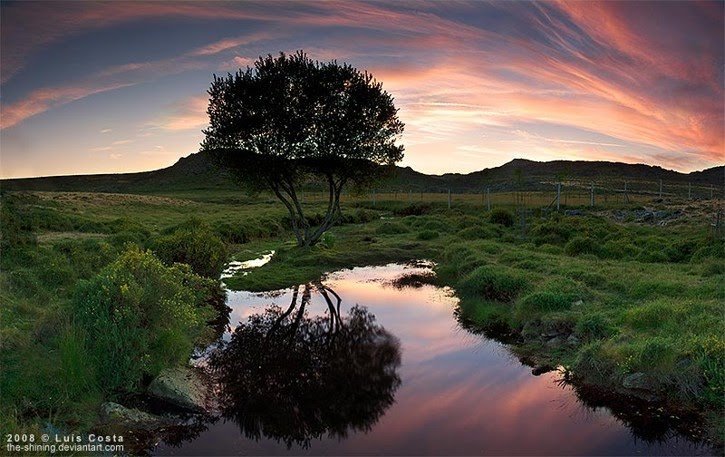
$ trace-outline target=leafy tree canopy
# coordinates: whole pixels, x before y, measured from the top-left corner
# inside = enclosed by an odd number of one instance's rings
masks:
[[[299,245],[314,245],[340,215],[340,197],[343,187],[348,184],[363,186],[370,184],[385,169],[403,158],[403,145],[396,145],[405,127],[398,118],[393,99],[371,75],[346,64],[313,61],[301,50],[297,54],[260,57],[253,66],[221,78],[215,75],[209,91],[210,99],[208,110],[211,125],[206,130],[202,150],[210,151],[244,183],[256,190],[271,190],[288,209]],[[323,184],[328,192],[327,212],[320,226],[312,228],[304,214],[300,198],[300,187],[311,182]]]

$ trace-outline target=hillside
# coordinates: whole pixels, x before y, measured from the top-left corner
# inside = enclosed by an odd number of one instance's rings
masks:
[[[560,161],[540,162],[522,159],[515,159],[501,166],[464,174],[427,175],[416,171],[409,167],[397,167],[394,173],[378,186],[379,190],[426,192],[441,192],[449,190],[460,193],[477,192],[486,187],[496,190],[550,188],[552,182],[559,181],[600,182],[612,182],[621,183],[625,181],[655,183],[661,180],[666,183],[673,184],[722,187],[725,180],[725,166],[720,166],[690,173],[682,173],[656,166],[597,161]],[[153,171],[132,173],[64,176],[0,180],[0,190],[78,191],[124,193],[160,193],[178,191],[211,190],[232,190],[237,188],[231,177],[213,163],[205,153],[195,153],[180,159],[173,166]]]

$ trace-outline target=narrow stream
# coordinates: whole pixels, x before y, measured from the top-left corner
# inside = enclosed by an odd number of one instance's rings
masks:
[[[534,376],[503,345],[462,328],[454,315],[457,300],[449,290],[429,286],[395,288],[390,282],[404,274],[431,272],[428,265],[394,265],[358,268],[333,273],[316,286],[295,288],[271,293],[228,292],[228,305],[232,308],[231,325],[242,329],[225,335],[230,357],[217,362],[233,364],[224,372],[229,385],[223,389],[222,417],[194,437],[175,446],[162,443],[152,452],[159,455],[250,455],[276,454],[379,455],[687,455],[708,454],[712,451],[671,433],[654,441],[643,440],[606,408],[585,408],[571,387],[561,383],[557,372]],[[259,360],[263,360],[274,368],[264,371]],[[322,347],[335,347],[328,352],[315,353]],[[253,354],[244,349],[264,352],[266,348],[270,354]],[[277,327],[277,319],[290,325]],[[311,374],[310,367],[324,367]]]

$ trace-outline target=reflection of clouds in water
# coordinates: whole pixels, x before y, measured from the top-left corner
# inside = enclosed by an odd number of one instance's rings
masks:
[[[271,251],[264,253],[261,257],[244,261],[232,261],[227,264],[220,276],[221,279],[227,278],[232,276],[240,270],[246,270],[259,267],[269,262],[276,251],[272,250]],[[245,275],[249,272],[243,271],[242,274]]]
[[[367,267],[333,273],[323,283],[333,289],[342,299],[341,313],[347,313],[356,303],[367,307],[381,325],[401,341],[402,364],[398,372],[403,383],[395,395],[395,402],[368,433],[352,433],[346,440],[323,439],[313,442],[310,450],[315,454],[536,454],[620,455],[677,453],[686,455],[704,451],[683,440],[671,439],[664,443],[648,444],[632,436],[632,432],[605,408],[590,409],[578,401],[570,386],[557,386],[558,373],[549,373],[535,378],[502,344],[465,330],[453,316],[457,300],[450,292],[427,285],[415,289],[390,287],[385,284],[403,273],[430,271],[425,268],[389,265],[382,267]],[[189,453],[203,453],[212,448],[223,454],[278,454],[288,451],[270,440],[250,441],[242,439],[234,428],[219,423],[185,449]],[[244,292],[228,292],[228,303],[232,310],[231,322],[232,328],[273,304],[285,309],[291,303],[292,289],[272,294],[259,294]],[[320,295],[314,291],[308,307],[310,317],[325,315],[329,309]]]

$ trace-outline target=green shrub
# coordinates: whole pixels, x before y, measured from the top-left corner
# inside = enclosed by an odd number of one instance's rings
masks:
[[[703,374],[706,386],[704,397],[707,402],[718,407],[722,407],[722,399],[725,398],[725,339],[720,336],[709,336],[699,339],[695,344],[695,359]]]
[[[188,360],[196,342],[205,334],[206,322],[215,314],[207,305],[208,281],[192,273],[189,268],[181,265],[166,267],[149,250],[145,252],[132,247],[93,278],[78,283],[72,305],[72,313],[84,339],[83,345],[94,368],[98,383],[106,392],[131,391],[138,387],[144,376],[157,374],[162,368],[184,363]],[[73,345],[81,344],[73,340]]]
[[[500,208],[496,208],[491,211],[489,218],[490,222],[501,225],[507,227],[513,226],[515,221],[514,216],[510,211]]]
[[[607,338],[615,333],[614,328],[608,320],[602,315],[597,313],[584,316],[579,320],[577,322],[574,329],[575,333],[582,339],[586,341],[590,341]]]
[[[212,231],[208,225],[197,220],[192,220],[179,226],[171,233],[157,238],[153,243],[153,250],[158,257],[168,265],[175,263],[184,263],[190,265],[193,271],[202,276],[215,278],[219,276],[227,259],[227,247],[216,234]]]
[[[394,235],[401,234],[409,232],[408,228],[401,224],[396,222],[385,222],[377,228],[376,233],[382,235]]]
[[[526,317],[537,314],[551,312],[568,310],[571,306],[573,301],[576,300],[576,295],[568,293],[545,291],[541,292],[535,292],[527,295],[517,302],[515,306],[515,314],[520,317]]]
[[[334,234],[330,232],[326,232],[322,235],[321,239],[321,243],[326,247],[329,248],[333,248],[335,244],[336,240],[336,238]]]
[[[465,228],[461,230],[457,233],[457,236],[463,239],[468,240],[480,239],[493,238],[498,235],[497,231],[493,227],[487,226],[483,226],[479,225]]]
[[[417,239],[420,240],[431,240],[439,237],[439,233],[437,231],[429,230],[425,230],[420,232],[417,234]]]
[[[570,240],[566,245],[564,250],[566,254],[574,256],[582,254],[596,254],[598,249],[597,248],[598,242],[590,237],[583,236],[579,236]]]
[[[414,204],[410,204],[401,208],[396,208],[393,210],[394,214],[401,216],[419,216],[431,213],[432,206],[428,204],[420,204],[416,203]]]
[[[624,314],[624,320],[631,328],[639,330],[654,330],[660,328],[666,322],[671,319],[676,319],[680,311],[678,306],[668,301],[660,300],[655,300],[627,310]]]
[[[718,275],[725,274],[725,260],[721,259],[708,258],[703,260],[699,262],[698,268],[699,272],[702,276],[707,277]]]
[[[450,228],[446,222],[442,220],[436,219],[424,219],[420,225],[416,226],[416,228],[420,228],[426,230],[431,230],[441,232],[447,232]]]
[[[669,258],[666,253],[659,249],[655,250],[651,250],[645,248],[636,256],[636,260],[640,262],[649,263],[661,263],[668,262]]]
[[[548,245],[564,245],[577,231],[577,229],[559,218],[555,218],[537,224],[532,228],[530,234],[536,245],[550,244]]]
[[[33,227],[21,208],[21,204],[14,198],[5,196],[0,199],[0,249],[6,250],[13,247],[17,248],[21,246],[37,244],[35,236],[32,232]]]
[[[603,245],[599,247],[598,253],[601,257],[605,258],[622,260],[623,259],[631,259],[636,257],[639,253],[641,249],[633,245],[629,240],[626,239],[622,240],[614,240],[606,241]]]
[[[246,228],[240,224],[234,224],[230,222],[222,221],[224,222],[217,222],[214,227],[214,230],[224,242],[232,244],[242,244],[247,243],[249,239]]]
[[[510,269],[503,267],[482,266],[477,268],[463,278],[459,283],[457,289],[466,295],[480,297],[489,300],[501,302],[510,302],[523,290],[528,286],[528,282],[524,276]]]
[[[717,241],[712,241],[708,244],[699,248],[692,254],[691,259],[693,262],[702,260],[708,258],[713,258],[720,259],[725,258],[725,242],[719,240]]]
[[[671,339],[664,337],[656,336],[644,340],[641,344],[637,346],[637,356],[634,368],[638,370],[660,370],[669,371],[674,366],[677,353],[676,345]]]

